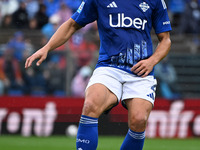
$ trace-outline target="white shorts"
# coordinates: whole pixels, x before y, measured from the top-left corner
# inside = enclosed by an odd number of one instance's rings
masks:
[[[95,69],[91,78],[86,88],[86,89],[90,86],[97,83],[100,83],[104,85],[112,92],[117,96],[118,100],[118,102],[128,99],[136,98],[140,98],[149,101],[154,105],[155,97],[155,93],[157,82],[154,76],[148,76],[143,78],[126,72],[116,68],[110,67],[100,67],[96,69]]]

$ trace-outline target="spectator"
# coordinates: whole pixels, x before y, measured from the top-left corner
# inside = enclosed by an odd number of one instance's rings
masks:
[[[14,27],[18,28],[19,29],[27,28],[28,26],[28,22],[29,22],[28,18],[28,14],[26,10],[26,6],[24,2],[22,2],[24,1],[20,2],[20,5],[18,10],[14,13],[12,17],[13,19],[13,23]]]
[[[26,12],[27,10],[29,20],[33,19],[34,15],[35,17],[36,11],[37,13],[39,9],[39,5],[38,0],[26,0]]]
[[[3,18],[2,22],[1,23],[1,28],[5,29],[9,29],[13,27],[12,24],[12,16],[10,15],[5,15]]]
[[[6,15],[10,15],[14,13],[19,7],[19,3],[18,0],[1,0],[0,3],[0,11],[1,17],[4,17]]]
[[[31,18],[33,19],[30,19],[29,24],[29,29],[32,30],[36,30],[37,28],[37,20],[35,18]]]
[[[21,61],[20,62],[20,68],[22,76],[24,83],[24,89],[23,87],[24,94],[28,95],[29,94],[37,96],[39,95],[42,96],[46,94],[46,90],[47,84],[45,83],[47,83],[42,73],[42,68],[38,68],[35,66],[34,66],[31,68],[26,69],[25,70],[24,65],[26,58],[32,54],[34,49],[32,45],[29,40],[26,40],[26,48],[27,50],[23,52],[23,57]]]
[[[35,49],[33,45],[34,44],[32,44],[30,39],[27,38],[24,40],[25,44],[25,48],[26,50],[23,52],[25,53],[25,51],[29,54],[30,56],[35,50]],[[24,58],[22,59],[28,58],[26,57]],[[23,58],[24,56],[24,55],[23,53]]]
[[[177,81],[177,76],[175,68],[169,63],[168,58],[163,59],[160,63],[156,65],[155,70],[155,75],[158,80],[158,90],[160,90],[160,92],[159,94],[163,97],[167,99],[173,100],[174,99],[180,98],[180,94],[177,91],[176,83]]]
[[[44,75],[39,72],[43,70],[38,69],[40,70],[38,70],[35,66],[33,70],[33,68],[25,70],[25,72],[23,72],[23,77],[26,85],[26,89],[25,90],[26,94],[30,94],[34,96],[43,96],[47,94],[46,92],[47,86],[47,80],[46,82]]]
[[[182,32],[184,33],[188,33],[199,34],[200,32],[200,27],[199,29],[200,23],[200,5],[198,1],[199,0],[190,0],[190,2],[186,4],[186,9],[182,17]]]
[[[24,90],[24,94],[31,94],[31,91],[35,84],[36,84],[35,79],[35,75],[34,77],[35,73],[36,72],[32,69],[34,68],[30,68],[26,69],[23,67],[26,59],[30,54],[31,56],[31,51],[24,51],[23,53],[23,57],[21,61],[20,62],[20,68],[23,80],[24,80],[24,88],[25,86]]]
[[[77,69],[80,69],[82,66],[89,65],[92,59],[94,53],[97,49],[97,47],[94,43],[87,40],[89,38],[86,38],[83,30],[78,30],[80,31],[76,32],[68,42],[69,49],[71,50],[74,57],[76,61]]]
[[[13,50],[9,48],[5,51],[4,56],[5,57],[0,58],[0,80],[3,81],[5,90],[5,93],[9,93],[14,90],[17,91],[19,91],[22,95],[23,87],[23,82],[19,66],[18,62],[13,56]]]
[[[72,95],[76,97],[84,97],[86,87],[88,83],[91,76],[92,72],[91,68],[88,66],[83,66],[75,76],[72,81],[71,85]]]
[[[49,18],[49,23],[47,24],[42,28],[42,32],[47,39],[50,39],[51,37],[55,32],[59,26],[60,18],[57,14],[55,14]]]
[[[197,53],[198,50],[200,45],[200,41],[199,37],[200,31],[199,25],[200,27],[200,4],[198,0],[190,0],[190,2],[186,4],[186,9],[182,17],[181,32],[184,33],[190,34],[191,38],[191,40],[188,44],[189,48],[191,51],[191,53]]]
[[[65,93],[65,89],[64,91],[65,85],[64,87],[65,83],[65,79],[64,74],[65,76],[65,71],[63,71],[60,67],[59,62],[60,64],[60,57],[59,55],[55,55],[51,57],[50,60],[47,65],[47,69],[45,69],[44,74],[45,79],[46,77],[47,82],[47,86],[48,94],[52,94],[56,95],[58,93]]]
[[[44,0],[44,4],[45,4],[47,9],[46,12],[47,16],[49,17],[56,13],[59,9],[60,7],[60,0]]]
[[[19,31],[17,31],[14,35],[14,37],[8,42],[8,46],[11,47],[14,51],[14,56],[18,61],[22,60],[23,54],[24,50],[25,52],[26,46],[23,32]]]
[[[180,27],[181,23],[181,17],[183,13],[184,13],[186,0],[168,0],[168,8],[170,15],[171,13],[172,19],[171,17],[172,26]]]
[[[62,3],[61,4],[60,10],[56,13],[60,18],[60,20],[59,25],[60,25],[69,19],[72,15],[72,11],[66,4]]]
[[[46,6],[44,4],[40,4],[39,10],[36,14],[35,17],[37,21],[37,28],[40,29],[45,25],[48,23],[49,18],[46,14]]]

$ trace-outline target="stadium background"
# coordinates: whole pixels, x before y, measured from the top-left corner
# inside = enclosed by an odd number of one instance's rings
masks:
[[[74,13],[82,0],[1,0],[0,3],[0,146],[3,150],[10,149],[48,149],[74,149],[75,139],[69,136],[68,129],[71,125],[77,126],[81,112],[82,105],[84,100],[84,90],[90,76],[97,60],[98,55],[99,41],[96,23],[91,24],[80,30],[64,45],[50,53],[47,59],[39,68],[34,65],[25,71],[24,67],[24,63],[27,57],[44,45],[60,25]],[[169,15],[172,25],[173,31],[171,32],[172,46],[169,56],[156,66],[155,72],[158,82],[156,103],[153,111],[149,119],[146,133],[147,141],[144,149],[182,150],[186,149],[197,150],[200,145],[199,141],[200,133],[200,41],[199,37],[200,27],[200,4],[198,0],[165,0],[167,4]],[[99,149],[117,149],[111,146],[118,146],[118,149],[127,131],[127,112],[120,105],[115,108],[107,115],[102,115],[99,120],[99,124],[100,144]],[[155,48],[158,41],[156,35],[152,31],[152,38]],[[115,143],[109,147],[110,143]]]

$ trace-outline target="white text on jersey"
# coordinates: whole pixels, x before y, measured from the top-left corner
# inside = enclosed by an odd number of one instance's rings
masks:
[[[125,13],[118,13],[118,20],[117,24],[114,25],[113,22],[113,15],[111,14],[109,14],[109,23],[111,27],[129,27],[134,26],[135,28],[144,30],[145,29],[145,25],[147,22],[147,20],[143,19],[143,20],[139,18],[135,18],[133,19],[129,17],[125,17],[124,14]],[[127,20],[128,20],[127,22],[126,20]],[[125,20],[126,22],[125,24]],[[128,22],[130,23],[127,23]]]

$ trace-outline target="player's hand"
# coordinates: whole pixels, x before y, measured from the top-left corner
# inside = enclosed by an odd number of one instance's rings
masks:
[[[152,64],[153,63],[148,60],[150,59],[144,59],[146,60],[142,60],[140,61],[131,68],[131,70],[133,73],[139,75],[137,76],[146,77],[153,69],[154,65]]]
[[[29,57],[27,59],[25,63],[25,68],[27,68],[31,66],[34,60],[39,59],[36,64],[38,66],[46,59],[48,52],[49,51],[43,48],[39,50]]]

